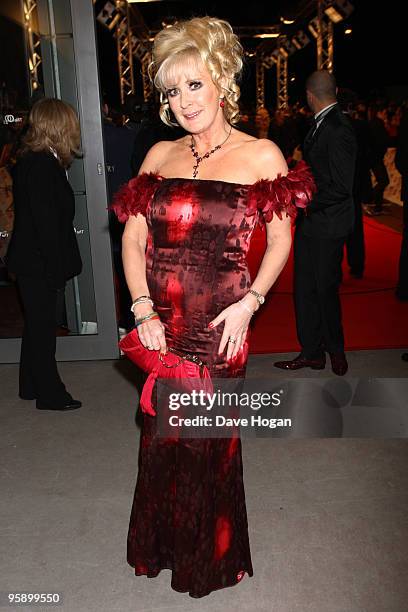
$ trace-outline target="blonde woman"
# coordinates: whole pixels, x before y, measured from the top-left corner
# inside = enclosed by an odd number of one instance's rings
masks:
[[[81,273],[82,264],[73,224],[75,209],[74,195],[66,175],[66,169],[79,152],[80,138],[79,123],[74,110],[67,104],[59,100],[43,98],[34,105],[29,116],[29,123],[13,174],[13,186],[15,217],[14,229],[7,256],[7,264],[9,271],[15,274],[23,306],[25,324],[22,338],[20,368],[19,394],[22,399],[36,400],[36,408],[44,410],[72,410],[82,406],[66,389],[59,375],[55,358],[56,342],[56,312],[57,292],[63,290],[67,280]]]
[[[175,141],[161,141],[150,149],[137,176],[118,193],[114,207],[119,219],[125,223],[122,254],[140,341],[148,350],[165,352],[168,347],[195,354],[205,362],[214,378],[244,378],[248,353],[248,328],[253,315],[285,265],[291,245],[291,217],[296,215],[296,206],[306,206],[314,185],[306,168],[289,172],[281,152],[271,141],[256,139],[237,130],[239,89],[237,82],[242,68],[242,47],[228,22],[206,16],[179,23],[158,33],[153,44],[152,74],[162,100],[160,115],[165,124],[182,126],[188,134]],[[253,574],[249,544],[240,437],[227,438],[164,438],[157,432],[156,418],[145,414],[140,448],[138,476],[128,535],[128,561],[138,575],[156,576],[164,567],[172,570],[171,588],[201,598],[214,590],[237,584],[246,573]],[[258,219],[266,224],[267,246],[258,274],[251,283],[246,258],[252,233]]]

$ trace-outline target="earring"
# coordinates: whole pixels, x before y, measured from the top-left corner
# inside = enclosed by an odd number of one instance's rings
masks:
[[[225,105],[224,98],[220,98],[220,107],[223,108],[224,108]]]

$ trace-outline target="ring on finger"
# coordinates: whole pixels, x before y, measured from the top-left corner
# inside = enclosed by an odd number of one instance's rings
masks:
[[[236,339],[234,337],[230,336],[228,340],[229,343],[236,344]]]

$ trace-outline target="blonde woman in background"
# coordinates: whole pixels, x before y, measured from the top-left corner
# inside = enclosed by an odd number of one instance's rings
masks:
[[[36,400],[36,408],[43,410],[72,410],[81,407],[81,402],[73,399],[60,378],[55,358],[56,344],[56,314],[57,292],[63,291],[67,280],[79,274],[83,268],[73,225],[75,210],[74,194],[66,176],[66,169],[79,152],[80,134],[78,119],[72,107],[58,99],[43,98],[34,105],[30,113],[28,127],[13,174],[13,192],[15,219],[13,233],[6,259],[8,270],[15,274],[23,306],[24,316],[24,328],[21,347],[19,393],[21,399]]]

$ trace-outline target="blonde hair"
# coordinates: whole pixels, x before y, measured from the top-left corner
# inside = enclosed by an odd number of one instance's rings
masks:
[[[223,110],[226,120],[231,124],[237,123],[239,119],[239,113],[238,100],[240,96],[240,89],[237,82],[242,70],[243,62],[243,48],[228,22],[217,18],[209,17],[196,17],[165,28],[155,36],[152,53],[153,59],[149,66],[149,74],[160,94],[160,116],[163,122],[168,125],[178,125],[171,120],[169,104],[166,98],[166,91],[165,80],[170,71],[186,61],[201,60],[208,70],[213,82],[224,96],[224,105]]]
[[[78,118],[74,109],[68,104],[58,99],[50,98],[43,98],[34,104],[29,115],[29,124],[27,132],[22,141],[21,153],[28,151],[47,151],[51,148],[54,149],[62,166],[67,168],[75,156],[80,156],[80,128]]]

